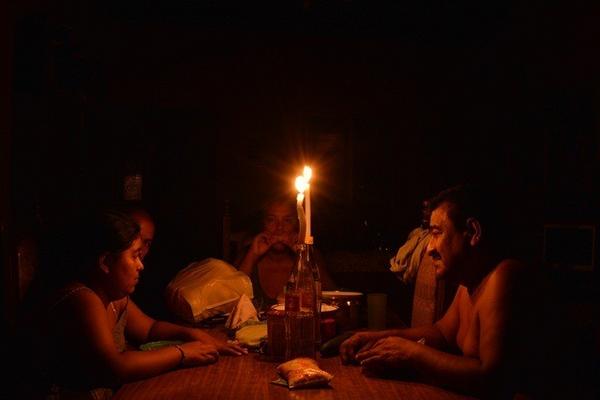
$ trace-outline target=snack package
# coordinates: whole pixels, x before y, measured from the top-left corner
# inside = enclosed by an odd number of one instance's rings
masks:
[[[326,386],[334,376],[319,368],[317,362],[313,359],[305,357],[300,357],[280,364],[277,368],[277,372],[283,379],[287,381],[287,385],[289,389],[295,389],[305,387]]]

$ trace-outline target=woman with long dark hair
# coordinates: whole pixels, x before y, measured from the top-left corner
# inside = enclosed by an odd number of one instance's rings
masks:
[[[134,291],[144,267],[142,261],[143,245],[138,224],[128,216],[116,211],[104,211],[89,218],[82,218],[70,231],[67,248],[63,250],[55,272],[62,277],[55,288],[37,301],[37,312],[31,314],[29,333],[35,338],[32,347],[40,382],[44,382],[55,398],[70,398],[75,394],[84,398],[109,398],[114,388],[123,383],[150,377],[176,368],[197,366],[217,362],[219,354],[242,355],[247,351],[237,345],[216,340],[201,330],[155,320],[146,315],[129,297]],[[172,340],[174,344],[151,351],[141,351],[131,347],[132,343],[139,344],[160,340]]]

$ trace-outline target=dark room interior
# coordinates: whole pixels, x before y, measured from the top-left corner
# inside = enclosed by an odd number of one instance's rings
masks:
[[[412,288],[395,279],[389,271],[389,260],[421,219],[421,202],[448,186],[471,181],[497,185],[499,201],[510,201],[518,227],[514,232],[514,254],[540,269],[550,278],[561,307],[558,318],[592,346],[597,374],[600,349],[597,231],[600,219],[600,6],[592,1],[368,1],[363,0],[217,1],[80,1],[24,0],[0,5],[3,25],[0,124],[1,245],[3,337],[9,338],[25,288],[19,267],[35,240],[80,208],[123,201],[126,176],[142,176],[141,201],[155,218],[158,233],[136,296],[149,311],[164,315],[161,292],[172,277],[191,261],[209,257],[224,258],[226,234],[254,228],[261,200],[277,190],[294,195],[293,180],[305,163],[314,167],[313,235],[334,279],[345,289],[388,293],[395,318],[410,320]]]

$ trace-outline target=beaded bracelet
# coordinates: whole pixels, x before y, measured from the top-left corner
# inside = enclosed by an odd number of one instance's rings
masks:
[[[185,354],[183,350],[180,345],[176,344],[173,346],[180,352],[181,356],[179,364],[179,366],[183,366],[185,359]]]

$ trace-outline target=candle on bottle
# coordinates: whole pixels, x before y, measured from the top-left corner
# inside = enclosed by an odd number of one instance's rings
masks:
[[[305,195],[306,217],[306,236],[305,243],[312,244],[313,238],[312,240],[311,227],[311,207],[310,184],[310,180],[312,176],[312,169],[308,166],[304,166],[303,177],[305,178],[306,186]]]
[[[297,211],[300,224],[300,239],[303,243],[312,244],[313,240],[311,233],[311,214],[310,191],[310,186],[309,182],[312,176],[312,171],[310,167],[306,166],[304,168],[303,175],[296,177],[295,185],[298,192],[297,199]],[[303,201],[305,207],[303,207]]]
[[[299,232],[298,241],[301,241],[303,244],[305,240],[306,230],[306,222],[304,210],[302,203],[303,203],[304,196],[301,192],[297,196],[297,211],[299,223]]]

